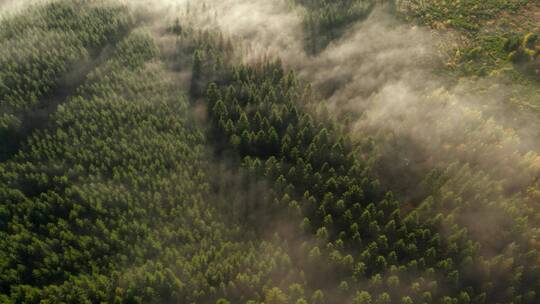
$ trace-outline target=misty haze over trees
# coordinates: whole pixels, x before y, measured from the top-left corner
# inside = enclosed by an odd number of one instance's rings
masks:
[[[534,0],[453,1],[439,0],[219,0],[67,0],[21,1],[0,0],[0,303],[85,303],[446,304],[540,304],[540,4]]]

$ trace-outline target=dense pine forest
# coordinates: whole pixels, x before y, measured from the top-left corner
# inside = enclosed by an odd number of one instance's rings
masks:
[[[385,0],[258,0],[190,1],[51,0],[47,1],[0,1],[0,303],[81,303],[448,304],[538,304],[540,297],[540,4],[533,0],[453,1]]]

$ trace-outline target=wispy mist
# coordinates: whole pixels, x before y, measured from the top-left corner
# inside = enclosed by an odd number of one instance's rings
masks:
[[[525,215],[530,209],[517,210],[511,197],[519,197],[518,204],[526,199],[528,189],[537,189],[539,172],[537,148],[537,117],[526,117],[532,120],[527,124],[520,123],[523,114],[506,112],[509,85],[492,80],[481,81],[470,78],[453,79],[441,76],[435,71],[444,69],[444,51],[440,47],[452,44],[452,38],[419,26],[403,23],[382,10],[375,10],[367,20],[352,25],[341,38],[333,42],[319,54],[312,56],[305,52],[305,35],[302,24],[303,8],[294,5],[289,1],[254,1],[231,0],[227,1],[161,1],[172,18],[178,17],[186,19],[196,28],[217,28],[238,43],[245,45],[239,50],[247,63],[267,57],[280,58],[286,67],[297,71],[302,80],[312,84],[316,93],[335,115],[352,117],[351,135],[360,139],[371,136],[379,139],[379,154],[393,166],[383,166],[379,174],[396,177],[416,174],[419,178],[405,183],[413,193],[428,173],[436,168],[442,170],[452,164],[469,168],[473,174],[478,174],[498,185],[490,199],[502,202],[497,206],[513,213]],[[498,221],[486,221],[477,237],[484,240],[481,232],[496,228]],[[445,190],[459,192],[460,184],[447,184]],[[463,198],[474,199],[474,194],[463,194]]]

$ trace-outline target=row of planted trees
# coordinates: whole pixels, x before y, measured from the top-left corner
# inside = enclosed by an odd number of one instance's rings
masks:
[[[219,151],[234,150],[242,159],[242,165],[255,176],[263,177],[269,181],[273,189],[270,207],[278,216],[284,209],[295,215],[305,233],[314,235],[316,240],[304,249],[308,259],[315,259],[319,265],[332,265],[333,280],[326,283],[328,289],[367,292],[387,298],[389,303],[410,299],[416,303],[482,303],[492,301],[515,300],[533,303],[537,295],[531,287],[538,283],[537,270],[525,271],[517,265],[512,266],[524,280],[517,285],[515,275],[496,272],[500,264],[492,264],[480,255],[479,246],[468,238],[466,228],[456,224],[452,214],[440,213],[432,200],[427,200],[417,208],[403,212],[402,205],[380,187],[370,171],[369,165],[355,158],[355,147],[339,125],[326,117],[323,111],[313,111],[308,92],[302,88],[292,72],[286,73],[278,63],[263,63],[258,67],[240,66],[233,68],[228,82],[219,86],[211,83],[207,96],[212,126],[211,136],[217,141]],[[307,277],[315,282],[322,272],[306,270]],[[534,263],[537,255],[533,250],[522,263]],[[499,291],[494,288],[503,281],[513,288]],[[350,300],[347,296],[332,294],[331,301]],[[252,209],[268,207],[258,205],[244,207]]]
[[[19,143],[37,124],[39,113],[49,111],[57,104],[68,87],[83,78],[93,64],[93,60],[107,44],[115,44],[132,26],[133,22],[125,7],[116,5],[109,8],[95,7],[81,1],[72,2],[60,1],[46,6],[29,8],[27,14],[5,17],[0,28],[0,38],[3,47],[0,53],[0,96],[2,111],[0,118],[0,136],[7,141],[0,150],[0,159],[5,159],[15,152]]]

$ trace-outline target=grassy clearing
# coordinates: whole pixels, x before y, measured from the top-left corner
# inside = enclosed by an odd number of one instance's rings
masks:
[[[456,39],[456,43],[449,51],[446,67],[451,71],[459,76],[471,76],[493,78],[504,81],[518,87],[513,94],[512,102],[527,110],[540,111],[540,2],[536,0],[492,0],[482,1],[460,0],[434,0],[430,1],[420,0],[403,1],[401,8],[407,18],[429,26],[436,30],[452,34]]]

